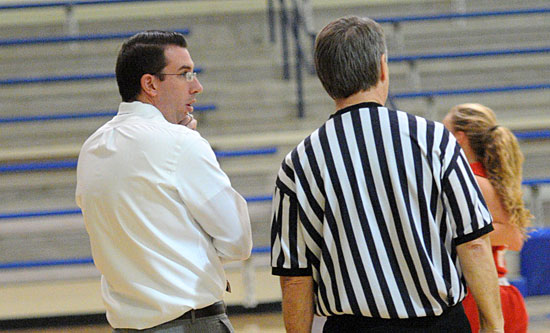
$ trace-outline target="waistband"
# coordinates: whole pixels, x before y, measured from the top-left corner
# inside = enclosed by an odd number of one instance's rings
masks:
[[[220,301],[208,306],[203,308],[197,309],[193,309],[186,312],[175,320],[184,319],[189,319],[194,320],[199,318],[218,315],[226,313],[226,307],[224,301]]]
[[[327,322],[339,323],[354,322],[361,327],[367,328],[387,326],[406,327],[412,328],[429,327],[438,323],[439,322],[454,322],[461,319],[467,321],[462,303],[462,302],[446,309],[438,316],[431,316],[407,318],[393,319],[373,317],[369,317],[354,315],[335,315],[327,317]]]

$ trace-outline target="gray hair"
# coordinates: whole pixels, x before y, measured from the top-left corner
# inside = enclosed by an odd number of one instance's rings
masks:
[[[352,16],[346,16],[333,21],[323,28],[316,38],[314,57],[317,74],[324,88],[333,99],[346,98],[360,91],[369,89],[377,84],[380,78],[380,60],[382,55],[387,53],[385,38],[381,26],[371,19]]]

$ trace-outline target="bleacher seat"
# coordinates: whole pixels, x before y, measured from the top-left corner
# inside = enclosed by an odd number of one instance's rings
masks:
[[[526,295],[530,296],[539,295],[550,295],[550,228],[539,228],[529,233],[529,238],[525,243],[521,252],[521,274],[525,282],[526,288]]]

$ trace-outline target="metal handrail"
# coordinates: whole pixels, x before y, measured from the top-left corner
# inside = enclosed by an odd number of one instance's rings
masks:
[[[283,74],[283,80],[290,80],[289,57],[288,36],[287,32],[288,28],[288,12],[286,7],[285,0],[280,0],[280,8],[281,40],[282,48]]]
[[[292,31],[295,43],[294,42],[295,50],[295,78],[296,82],[297,104],[297,114],[299,118],[303,118],[305,115],[304,101],[303,74],[303,69],[305,60],[300,37],[301,29],[303,27],[305,28],[304,18],[303,17],[298,4],[298,0],[293,0],[294,7],[293,10],[293,16]]]
[[[286,4],[287,0],[279,0],[280,36],[281,40],[282,64],[282,76],[283,80],[290,80],[289,44],[288,37],[289,26],[294,40],[295,56],[295,75],[297,90],[297,101],[298,117],[304,117],[304,111],[303,84],[302,74],[304,63],[304,54],[300,36],[301,31],[305,31],[310,34],[303,16],[304,6],[299,6],[298,1],[307,2],[303,0],[292,0],[292,7],[290,10]],[[267,0],[267,15],[269,26],[269,34],[271,43],[275,43],[275,15],[274,0]],[[289,17],[292,13],[292,20],[289,25]]]

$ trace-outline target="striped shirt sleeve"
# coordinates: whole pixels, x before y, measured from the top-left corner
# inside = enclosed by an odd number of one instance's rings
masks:
[[[442,148],[443,153],[442,157],[443,161],[443,179],[442,184],[444,197],[446,200],[454,239],[456,245],[468,242],[480,237],[493,230],[492,222],[492,218],[479,187],[462,149],[458,144],[453,136],[449,133],[446,147]]]
[[[290,154],[282,164],[277,177],[273,199],[271,233],[271,256],[272,272],[274,275],[289,276],[308,276],[312,274],[311,269],[306,256],[306,247],[300,223],[299,212],[299,204],[296,195],[296,186],[294,172],[291,166]]]

